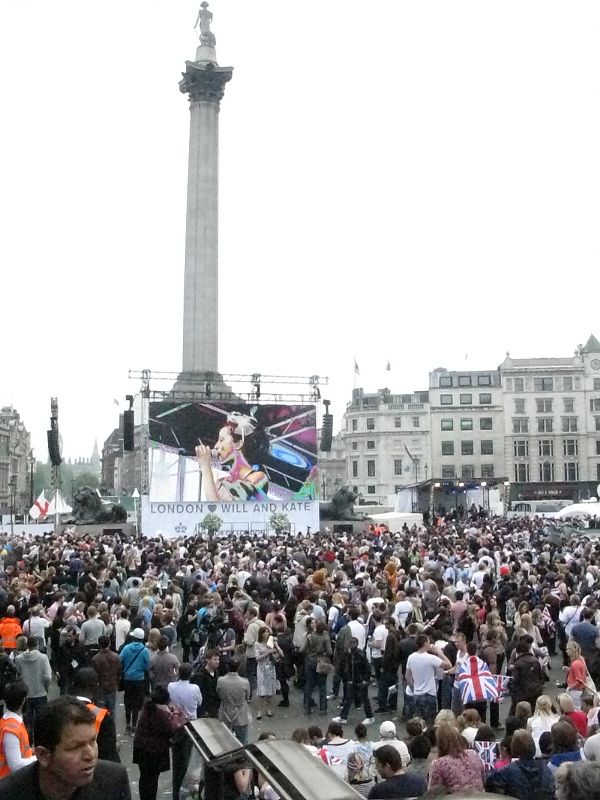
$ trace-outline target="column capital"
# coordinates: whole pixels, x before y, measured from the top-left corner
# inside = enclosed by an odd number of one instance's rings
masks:
[[[219,104],[224,95],[225,84],[232,79],[233,67],[220,67],[210,62],[202,63],[187,61],[186,70],[179,84],[180,91],[189,95],[190,105],[202,101],[206,101]]]

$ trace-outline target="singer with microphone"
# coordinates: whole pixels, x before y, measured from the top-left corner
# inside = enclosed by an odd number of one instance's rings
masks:
[[[201,473],[203,487],[208,501],[267,500],[268,480],[267,475],[262,471],[253,467],[246,458],[243,452],[243,448],[251,436],[259,438],[256,419],[250,415],[233,412],[228,415],[226,422],[220,430],[218,439],[213,448],[201,442],[195,449]],[[213,469],[213,458],[218,464],[218,468],[229,471],[226,476],[216,479]]]

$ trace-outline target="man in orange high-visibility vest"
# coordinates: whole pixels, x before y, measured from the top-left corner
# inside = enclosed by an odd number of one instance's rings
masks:
[[[33,762],[36,758],[31,749],[27,730],[23,722],[22,711],[28,692],[27,686],[23,682],[19,681],[6,686],[4,697],[6,710],[0,722],[0,780],[4,778],[11,773]]]
[[[113,717],[107,709],[95,705],[94,701],[97,695],[99,686],[98,673],[91,666],[78,669],[74,676],[72,686],[72,691],[81,702],[85,703],[94,715],[94,723],[97,735],[98,758],[109,761],[120,763],[120,758],[118,753],[115,723]]]
[[[16,617],[15,607],[11,605],[7,607],[6,616],[0,619],[0,638],[5,651],[9,653],[14,651],[16,647],[16,641],[18,636],[22,635],[22,630],[20,622]]]

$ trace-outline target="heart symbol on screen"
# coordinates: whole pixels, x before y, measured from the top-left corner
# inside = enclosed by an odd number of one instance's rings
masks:
[[[211,513],[217,510],[217,505],[215,504],[208,504],[207,507],[208,509]]]

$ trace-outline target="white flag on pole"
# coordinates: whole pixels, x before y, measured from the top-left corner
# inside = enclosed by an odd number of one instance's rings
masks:
[[[49,509],[49,503],[45,496],[44,489],[41,493],[29,511],[29,515],[33,520],[43,519],[47,516]]]

